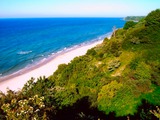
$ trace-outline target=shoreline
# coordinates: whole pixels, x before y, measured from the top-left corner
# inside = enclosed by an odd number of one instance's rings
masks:
[[[64,63],[67,64],[76,57],[81,56],[86,54],[87,50],[92,48],[99,44],[100,44],[103,42],[103,38],[96,41],[92,41],[88,43],[83,43],[79,45],[76,47],[69,48],[60,52],[55,53],[54,55],[49,58],[48,58],[40,63],[34,66],[18,71],[15,73],[5,77],[1,77],[0,80],[0,91],[4,92],[4,94],[7,90],[7,88],[12,89],[10,90],[16,91],[22,89],[22,88],[27,81],[31,79],[31,77],[35,78],[35,82],[40,76],[50,77],[49,76],[53,75],[53,74],[57,69],[59,65]],[[111,37],[109,36],[105,36],[109,38]]]
[[[82,43],[77,44],[67,47],[65,47],[54,52],[52,52],[49,54],[44,56],[42,53],[41,57],[42,56],[39,60],[34,60],[34,57],[31,61],[33,62],[28,64],[23,67],[18,68],[20,69],[15,69],[15,70],[9,73],[5,72],[7,73],[0,73],[0,83],[5,80],[11,78],[15,76],[20,75],[25,73],[25,71],[28,71],[38,67],[39,66],[51,60],[60,54],[62,54],[66,52],[70,51],[79,47],[82,46],[88,45],[98,41],[102,40],[106,37],[110,38],[110,37],[112,33],[113,32],[109,32],[107,33],[96,37],[96,38],[82,42]]]

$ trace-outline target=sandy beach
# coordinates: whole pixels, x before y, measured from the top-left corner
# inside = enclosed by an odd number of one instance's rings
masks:
[[[61,54],[56,54],[58,55],[51,59],[46,62],[45,62],[38,66],[22,72],[18,74],[16,74],[7,78],[0,79],[0,91],[4,92],[5,93],[7,89],[8,88],[15,91],[20,90],[27,81],[30,80],[31,77],[35,78],[39,78],[41,76],[49,77],[51,75],[57,70],[58,66],[59,65],[64,63],[66,64],[70,62],[73,59],[78,56],[81,56],[86,54],[87,50],[94,47],[99,44],[103,42],[103,40],[101,40],[89,44],[83,45],[80,46],[71,50],[66,52],[62,52]]]

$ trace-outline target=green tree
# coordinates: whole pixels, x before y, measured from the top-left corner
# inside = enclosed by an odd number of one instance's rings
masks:
[[[120,83],[117,82],[117,81],[113,81],[108,84],[102,87],[102,88],[98,94],[98,100],[97,98],[98,104],[98,108],[103,111],[105,111],[105,112],[107,115],[110,111],[111,113],[110,109],[112,105],[112,100],[116,95],[117,91],[124,85]]]
[[[132,21],[127,21],[124,26],[123,29],[127,30],[128,29],[135,26],[136,24],[136,22]]]
[[[146,19],[145,17],[146,22],[146,26],[153,26],[151,25],[157,26],[157,24],[160,28],[160,9],[156,9],[158,10],[153,11],[147,15]]]

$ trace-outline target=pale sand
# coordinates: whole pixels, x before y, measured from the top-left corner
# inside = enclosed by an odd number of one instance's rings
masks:
[[[87,45],[81,46],[70,51],[60,54],[48,62],[42,65],[35,69],[31,69],[30,71],[25,72],[21,75],[18,75],[2,81],[0,81],[0,91],[4,92],[4,93],[6,92],[6,88],[8,88],[15,91],[22,89],[22,88],[24,85],[31,77],[38,78],[41,76],[49,77],[51,75],[57,70],[58,66],[59,65],[64,63],[66,64],[70,62],[73,59],[78,56],[81,56],[86,54],[87,50],[94,47],[98,44],[102,43],[102,40]]]

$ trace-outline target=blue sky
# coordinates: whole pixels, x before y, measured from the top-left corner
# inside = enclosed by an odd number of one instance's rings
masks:
[[[6,18],[15,17],[13,18],[22,17],[124,17],[130,15],[146,15],[151,11],[160,8],[160,0],[0,0],[0,18]]]

